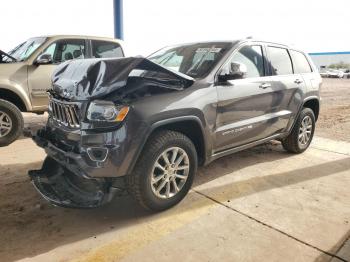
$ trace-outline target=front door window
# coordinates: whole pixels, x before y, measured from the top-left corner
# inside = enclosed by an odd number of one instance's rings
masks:
[[[70,60],[75,59],[83,59],[85,56],[85,40],[81,39],[67,39],[65,40],[60,40],[51,44],[44,52],[44,54],[50,54],[52,58],[54,64],[56,64]]]

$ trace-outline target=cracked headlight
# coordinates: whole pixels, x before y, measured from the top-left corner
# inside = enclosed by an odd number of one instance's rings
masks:
[[[109,101],[95,100],[97,101],[92,101],[89,106],[87,112],[87,119],[93,122],[97,122],[101,121],[108,122],[120,122],[124,120],[127,115],[129,111],[129,107],[127,106],[116,106],[113,102]]]

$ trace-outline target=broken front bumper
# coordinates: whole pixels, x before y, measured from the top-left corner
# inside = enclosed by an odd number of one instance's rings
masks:
[[[77,131],[67,130],[50,123],[50,118],[47,126],[35,132],[31,135],[36,144],[41,147],[46,151],[47,155],[62,165],[73,173],[88,178],[96,178],[119,177],[124,176],[130,173],[136,161],[138,153],[144,142],[145,133],[148,129],[142,122],[132,123],[125,123],[117,129],[104,132],[92,132],[76,130]],[[133,134],[138,131],[139,137]]]
[[[35,188],[46,200],[55,205],[64,207],[77,208],[94,208],[102,205],[110,201],[114,195],[113,189],[107,181],[95,179],[87,179],[75,175],[51,158],[47,157],[44,162],[42,169],[29,171],[29,175]]]

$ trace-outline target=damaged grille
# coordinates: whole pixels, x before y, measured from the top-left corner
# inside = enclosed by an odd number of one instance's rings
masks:
[[[79,116],[79,109],[77,105],[75,104],[70,103],[70,104],[65,103],[55,100],[51,99],[49,103],[49,111],[52,117],[52,119],[65,126],[73,128],[78,128],[80,127]]]

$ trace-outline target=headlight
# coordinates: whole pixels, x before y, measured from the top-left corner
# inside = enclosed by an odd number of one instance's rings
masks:
[[[124,120],[129,111],[129,107],[127,106],[116,106],[113,102],[109,101],[96,100],[96,101],[91,102],[88,108],[87,112],[87,116],[88,120],[93,121],[116,122],[120,122]]]

